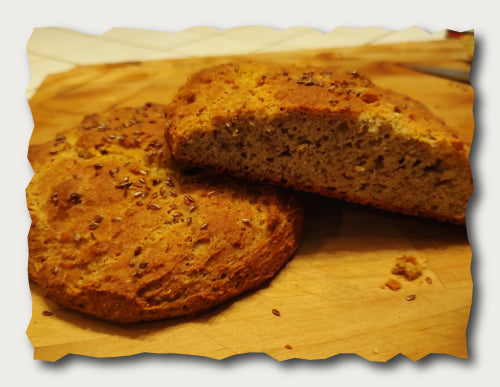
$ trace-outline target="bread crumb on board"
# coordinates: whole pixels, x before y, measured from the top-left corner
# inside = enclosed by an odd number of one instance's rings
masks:
[[[398,281],[393,279],[389,279],[385,284],[385,288],[386,287],[394,291],[401,289],[402,287],[401,283]]]
[[[421,260],[413,256],[404,255],[396,259],[396,263],[390,272],[393,274],[403,276],[406,280],[412,281],[416,279],[421,276],[424,268],[425,268]]]
[[[425,260],[423,259],[408,255],[403,255],[395,259],[397,260],[390,273],[404,278],[409,281],[413,281],[421,276],[426,267],[425,266]],[[394,291],[402,288],[401,282],[395,279],[391,278],[386,281],[386,283],[380,287],[384,288],[388,288]],[[432,279],[428,276],[424,279],[428,284],[432,284]],[[415,299],[410,296],[409,297],[411,300]]]

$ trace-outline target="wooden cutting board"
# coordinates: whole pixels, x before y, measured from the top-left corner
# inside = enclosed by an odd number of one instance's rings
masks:
[[[280,360],[292,358],[323,359],[342,353],[355,353],[369,360],[385,361],[401,353],[416,361],[430,353],[441,353],[467,358],[466,332],[472,298],[471,253],[465,228],[386,212],[307,194],[304,198],[306,209],[306,225],[304,238],[295,256],[268,284],[195,318],[126,325],[109,324],[46,302],[37,286],[32,283],[33,313],[27,332],[35,350],[34,358],[54,361],[70,353],[99,357],[122,356],[145,352],[190,354],[220,359],[240,353],[262,352]],[[30,102],[35,126],[30,143],[34,144],[52,140],[55,134],[77,125],[85,115],[125,106],[139,106],[147,102],[168,103],[180,85],[195,71],[212,64],[248,60],[300,64],[322,65],[341,70],[355,70],[370,77],[375,83],[406,94],[423,102],[435,113],[471,141],[474,127],[473,108],[474,94],[470,85],[429,76],[401,67],[403,62],[461,69],[470,69],[470,55],[458,41],[431,42],[329,49],[242,56],[199,58],[86,66],[77,67],[67,72],[48,76]],[[423,275],[412,282],[390,273],[396,259],[403,255],[412,255],[424,261]],[[391,290],[384,285],[390,278],[398,280],[403,287],[399,290]],[[280,310],[280,317],[273,314],[272,309]]]

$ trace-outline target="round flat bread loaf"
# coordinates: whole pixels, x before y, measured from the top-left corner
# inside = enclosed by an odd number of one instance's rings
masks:
[[[302,209],[291,194],[269,186],[240,181],[204,170],[187,167],[172,160],[164,139],[165,119],[163,106],[148,104],[140,108],[126,108],[108,114],[87,116],[79,127],[57,136],[52,143],[30,146],[29,157],[35,174],[27,190],[28,205],[32,220],[29,236],[29,278],[41,286],[48,298],[64,306],[111,321],[126,322],[144,321],[197,314],[261,284],[275,274],[291,256],[297,247],[303,223]]]
[[[211,166],[219,171],[250,179],[317,193],[327,196],[398,212],[465,225],[466,206],[473,189],[473,181],[468,159],[470,145],[421,103],[401,94],[379,87],[357,72],[344,73],[325,68],[266,65],[244,62],[239,64],[224,64],[204,69],[193,75],[181,88],[167,110],[169,127],[167,133],[173,155],[177,159],[203,166]]]

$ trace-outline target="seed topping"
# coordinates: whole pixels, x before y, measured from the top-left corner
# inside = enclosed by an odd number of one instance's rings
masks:
[[[189,195],[185,195],[184,198],[184,202],[186,205],[190,205],[196,201]]]
[[[147,207],[148,209],[153,210],[160,210],[161,208],[161,206],[155,203],[150,202]]]
[[[313,79],[314,72],[305,72],[297,79],[296,83],[300,84],[304,84],[306,86],[318,86],[322,87],[323,85],[324,84]]]
[[[53,204],[57,205],[58,201],[58,194],[59,193],[55,192],[50,196],[50,200]]]
[[[72,204],[76,204],[81,203],[81,195],[78,193],[71,193],[70,197],[70,201]]]
[[[117,168],[111,169],[110,168],[109,173],[111,177],[114,177],[116,173],[117,174],[119,171],[119,167],[115,167]]]
[[[172,179],[172,177],[168,175],[166,178],[165,184],[168,186],[173,187],[174,187],[173,177]]]
[[[127,181],[129,180],[124,180],[116,185],[115,187],[119,189],[125,189],[125,190],[129,188],[134,183]]]
[[[364,102],[368,104],[378,101],[378,95],[377,95],[373,93],[364,93],[361,97],[361,98]]]

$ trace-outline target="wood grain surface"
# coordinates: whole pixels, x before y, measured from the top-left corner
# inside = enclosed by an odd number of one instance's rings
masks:
[[[34,346],[35,359],[54,361],[70,353],[99,357],[122,356],[145,352],[190,354],[220,359],[241,353],[261,352],[279,360],[294,358],[323,359],[342,353],[354,353],[372,361],[385,361],[401,353],[415,361],[431,353],[442,353],[463,358],[467,357],[466,332],[472,298],[471,253],[465,228],[381,211],[305,193],[306,227],[303,241],[296,254],[274,279],[261,288],[222,305],[194,319],[179,319],[128,325],[110,324],[60,307],[44,300],[38,287],[32,283],[33,315],[26,333]],[[459,42],[442,41],[262,54],[251,56],[213,57],[86,66],[77,67],[67,72],[48,76],[30,102],[35,125],[30,144],[41,143],[52,139],[54,135],[78,124],[85,115],[125,106],[139,106],[146,102],[168,103],[180,85],[195,71],[213,64],[249,60],[279,63],[322,65],[341,70],[355,70],[370,77],[375,83],[406,94],[421,101],[471,141],[474,129],[473,107],[474,93],[470,85],[426,75],[400,66],[406,63],[465,69],[470,69],[470,54]],[[390,273],[397,259],[403,255],[412,255],[422,260],[425,266],[422,276],[412,282]],[[399,280],[403,288],[394,292],[383,285],[391,278]],[[273,314],[272,309],[280,310],[280,317]],[[408,295],[416,295],[413,301],[407,301]]]

